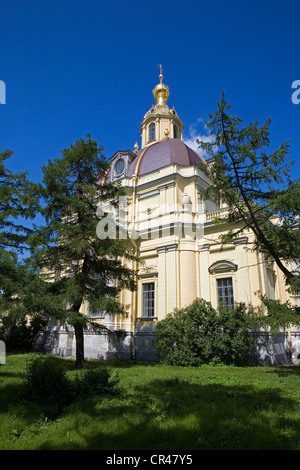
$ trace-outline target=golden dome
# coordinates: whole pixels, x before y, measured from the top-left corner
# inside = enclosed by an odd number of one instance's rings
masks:
[[[160,83],[155,86],[153,93],[156,102],[144,116],[144,118],[141,124],[140,130],[142,138],[142,148],[156,141],[161,141],[161,140],[169,137],[182,139],[182,133],[184,126],[179,118],[175,109],[170,109],[167,103],[170,94],[168,86],[163,83],[162,65],[159,65],[160,71],[159,75]]]
[[[170,93],[169,91],[169,87],[166,85],[162,83],[163,78],[162,71],[163,70],[161,65],[159,65],[160,69],[160,76],[159,74],[160,83],[156,85],[154,89],[153,90],[153,94],[155,98],[156,104],[161,105],[165,105],[168,99]]]

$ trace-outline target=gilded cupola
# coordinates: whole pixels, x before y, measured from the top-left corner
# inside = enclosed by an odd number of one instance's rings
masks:
[[[156,85],[153,91],[153,93],[157,106],[163,106],[166,104],[170,94],[168,86],[162,83],[163,78],[161,64],[160,67],[161,71],[159,76],[160,82],[160,83]]]
[[[170,109],[167,103],[170,94],[169,87],[163,83],[163,70],[161,65],[159,65],[160,71],[159,79],[160,81],[153,90],[153,94],[156,102],[144,116],[144,119],[141,124],[142,148],[151,144],[167,138],[176,138],[182,140],[183,125],[177,114],[176,110],[174,108]]]

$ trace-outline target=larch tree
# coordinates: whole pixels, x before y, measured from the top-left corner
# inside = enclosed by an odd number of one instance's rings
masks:
[[[212,158],[208,169],[203,167],[203,171],[208,171],[212,184],[203,194],[204,198],[211,197],[223,203],[227,210],[216,219],[217,223],[229,222],[236,227],[221,237],[222,242],[231,242],[246,229],[251,229],[255,236],[255,244],[253,248],[263,253],[265,258],[273,259],[285,277],[287,288],[291,294],[298,294],[300,290],[299,262],[300,258],[300,237],[299,222],[300,200],[300,179],[292,176],[292,169],[293,163],[286,160],[289,152],[289,141],[285,141],[275,150],[270,150],[270,117],[262,126],[256,120],[243,128],[242,119],[231,114],[231,106],[226,100],[223,91],[214,115],[209,115],[207,126],[212,137],[212,142],[205,142],[197,141],[200,148],[206,152]],[[270,302],[266,302],[266,306],[271,309]]]
[[[52,294],[57,309],[53,314],[58,319],[74,328],[76,343],[76,368],[84,368],[84,329],[92,321],[82,311],[82,306],[85,302],[92,312],[105,312],[121,316],[125,311],[118,299],[121,289],[135,290],[135,275],[129,264],[136,258],[129,241],[116,237],[97,237],[97,227],[99,220],[99,205],[113,201],[117,204],[118,196],[122,193],[122,189],[114,183],[108,183],[105,178],[109,169],[109,163],[102,153],[104,147],[99,147],[97,142],[88,135],[86,139],[80,138],[67,149],[62,150],[61,157],[48,161],[48,164],[43,166],[43,180],[40,186],[40,193],[43,208],[41,213],[45,219],[45,225],[36,228],[36,233],[31,237],[32,261],[34,266],[39,269],[40,275],[48,284],[47,295]],[[102,218],[106,215],[103,211]]]
[[[270,129],[271,120],[269,119],[260,128],[257,121],[241,128],[242,119],[231,115],[229,111],[232,106],[226,102],[223,91],[217,110],[214,115],[209,115],[210,119],[207,126],[215,140],[207,143],[198,141],[200,148],[212,155],[212,163],[209,169],[209,174],[212,184],[204,194],[224,202],[228,210],[228,214],[219,221],[224,222],[239,222],[239,227],[226,234],[224,240],[231,241],[242,231],[250,227],[256,236],[256,248],[273,258],[280,269],[285,275],[287,283],[298,290],[298,275],[287,265],[293,262],[296,264],[300,258],[300,240],[299,221],[300,199],[300,179],[291,179],[291,168],[294,163],[285,161],[289,150],[288,141],[281,144],[279,148],[268,154],[267,150],[270,145]]]
[[[38,201],[36,193],[34,189],[35,185],[28,179],[28,172],[14,173],[7,168],[6,161],[12,157],[14,151],[8,150],[0,152],[0,247],[1,253],[21,253],[28,248],[27,240],[31,230],[30,226],[26,225],[26,220],[34,218],[36,214],[38,205]]]
[[[32,301],[37,298],[35,290],[39,281],[34,272],[29,271],[24,260],[29,251],[28,239],[32,232],[32,222],[38,211],[38,205],[37,186],[28,179],[28,172],[15,173],[9,170],[7,163],[14,153],[10,150],[0,151],[0,289],[1,293],[0,298],[0,335],[8,347],[22,348],[24,341],[28,343],[35,335],[41,325],[41,309]],[[26,330],[26,319],[29,311],[32,317],[32,331]]]

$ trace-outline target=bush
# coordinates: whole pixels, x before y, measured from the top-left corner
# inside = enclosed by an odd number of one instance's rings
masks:
[[[108,393],[113,394],[117,392],[118,379],[111,376],[110,372],[105,368],[86,369],[77,373],[75,380],[69,380],[65,372],[58,366],[53,359],[46,356],[37,356],[28,364],[24,383],[25,387],[24,394],[24,398],[33,402],[40,406],[44,415],[49,418],[54,418],[60,414],[65,408],[78,398],[83,398],[94,395],[102,395]]]
[[[36,315],[31,318],[30,322],[24,317],[19,318],[12,315],[2,315],[1,318],[0,333],[0,337],[5,343],[8,351],[27,351],[25,352],[33,351],[35,342],[40,335],[44,330],[47,324],[47,320],[41,315]]]
[[[218,363],[242,365],[245,354],[249,352],[253,343],[253,337],[250,330],[250,316],[242,304],[231,310],[224,307],[215,310],[210,303],[202,299],[196,299],[190,306],[175,311],[157,324],[155,331],[155,339],[154,344],[162,361],[170,365],[191,366],[197,366],[210,363]]]
[[[54,361],[48,358],[42,356],[38,356],[29,363],[27,367],[25,379],[25,398],[36,403],[41,407],[43,412],[46,416],[51,418],[56,416],[63,411],[64,407],[70,404],[72,400],[72,390],[71,385],[65,373],[62,369],[58,368]]]
[[[117,390],[118,380],[116,377],[112,378],[110,372],[105,368],[98,368],[94,369],[88,369],[84,370],[77,374],[74,384],[74,395],[77,397],[85,397],[95,395],[99,395],[109,393],[115,393]]]

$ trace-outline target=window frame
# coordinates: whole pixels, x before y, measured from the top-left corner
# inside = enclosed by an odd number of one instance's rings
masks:
[[[87,313],[87,317],[92,320],[101,320],[105,319],[106,312],[103,310],[95,312],[90,310],[88,306]]]
[[[174,138],[175,138],[177,139],[179,134],[178,133],[178,128],[174,123],[173,126],[173,132]]]
[[[231,310],[234,308],[235,301],[234,290],[234,281],[232,276],[227,276],[225,277],[220,277],[216,278],[217,298],[218,305],[219,307],[223,305]],[[230,285],[219,285],[221,282],[224,283],[224,281],[230,281]],[[226,301],[230,299],[233,301],[230,304],[228,301]],[[229,290],[230,294],[225,291]],[[224,295],[224,292],[226,292],[226,295]]]
[[[211,264],[208,269],[211,276],[211,298],[213,306],[217,308],[219,307],[218,284],[218,280],[226,278],[231,278],[232,280],[233,301],[234,305],[238,300],[238,293],[237,278],[236,274],[238,270],[238,265],[227,259],[221,259]]]
[[[148,318],[155,318],[156,308],[156,284],[155,280],[150,279],[152,280],[148,280],[141,283],[141,316],[143,319]],[[145,294],[150,294],[148,293],[152,294],[152,298],[150,300],[151,305],[149,307],[149,299],[150,298],[146,299],[146,304],[145,301]],[[148,290],[148,291],[145,290],[145,286],[149,286],[150,284],[154,287],[153,288]],[[152,315],[149,315],[149,311],[151,311]],[[147,306],[146,307],[147,311],[145,311],[145,305]]]
[[[149,124],[148,129],[148,142],[155,140],[156,140],[156,126],[154,122],[153,122]]]

